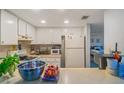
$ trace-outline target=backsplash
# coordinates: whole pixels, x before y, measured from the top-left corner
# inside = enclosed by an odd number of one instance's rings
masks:
[[[51,53],[51,49],[61,49],[61,45],[57,45],[49,44],[40,44],[38,45],[32,45],[30,46],[31,50],[36,52],[36,54],[50,54]]]
[[[8,51],[17,50],[18,48],[18,46],[6,45],[0,45],[0,57],[5,57],[7,55]],[[24,41],[26,42],[22,41],[18,43],[21,44],[23,50],[24,48],[27,52],[28,54],[30,51],[30,42]]]
[[[25,49],[29,55],[30,49],[30,43],[32,42],[28,41],[19,41],[19,44],[21,44],[22,49]]]
[[[61,49],[61,45],[56,45],[48,44],[44,45],[46,44],[32,45],[31,46],[30,42],[26,41],[19,41],[19,45],[20,43],[23,50],[24,48],[27,52],[27,54],[30,54],[32,48],[34,48],[35,51],[39,50],[44,54],[46,54],[44,53],[49,54],[52,48],[57,49]],[[18,49],[18,46],[13,46],[16,48],[12,48],[14,47],[11,45],[0,45],[0,57],[5,57],[7,55],[8,51],[12,50],[11,51],[14,49],[16,50]],[[48,53],[46,53],[46,52],[47,52]]]
[[[11,46],[5,45],[7,46],[3,45],[0,45],[0,57],[5,57],[7,55],[7,51],[11,49]]]

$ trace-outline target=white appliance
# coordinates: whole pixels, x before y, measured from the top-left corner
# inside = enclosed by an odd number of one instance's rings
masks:
[[[63,53],[62,56],[63,57],[61,61],[62,61],[61,66],[65,67],[64,66],[64,64],[66,68],[81,68],[85,67],[84,57],[85,59],[84,54],[85,50],[84,45],[84,36],[82,35],[76,35],[72,34],[74,35],[69,35],[65,36],[65,39],[63,36],[62,41],[62,49],[63,47],[62,52]],[[65,60],[65,64],[64,62]]]
[[[60,54],[60,49],[51,49],[51,54]]]

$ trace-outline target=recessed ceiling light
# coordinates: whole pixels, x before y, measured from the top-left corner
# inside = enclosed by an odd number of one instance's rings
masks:
[[[67,24],[70,22],[67,20],[65,20],[64,23]]]
[[[12,24],[15,22],[11,20],[8,20],[7,23]]]
[[[41,23],[44,24],[47,22],[45,20],[41,20]]]

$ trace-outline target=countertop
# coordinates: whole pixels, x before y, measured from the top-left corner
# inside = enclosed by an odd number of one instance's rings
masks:
[[[31,81],[24,81],[20,76],[17,70],[16,73],[15,71],[14,77],[11,78],[7,80],[0,82],[0,83],[9,84],[15,84],[13,83],[18,84],[124,84],[124,79],[118,78],[120,77],[113,76],[109,74],[108,74],[106,70],[100,70],[97,68],[60,68],[60,73],[58,82],[46,82],[41,80],[41,77],[39,80]]]
[[[49,54],[51,55],[27,55],[30,57],[35,57],[48,58],[61,58],[61,54],[51,54],[53,55]]]

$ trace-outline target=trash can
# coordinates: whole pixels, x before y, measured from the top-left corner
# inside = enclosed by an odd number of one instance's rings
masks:
[[[114,59],[109,59],[108,57],[107,62],[107,69],[108,73],[112,74],[113,75],[118,76],[119,65],[118,61]]]
[[[124,77],[124,63],[120,63],[119,66],[119,72],[118,73],[119,77]]]

